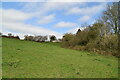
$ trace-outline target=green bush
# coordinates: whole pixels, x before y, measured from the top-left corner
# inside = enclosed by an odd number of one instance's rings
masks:
[[[118,49],[117,51],[118,47],[118,40],[117,35],[106,35],[108,36],[104,36],[95,40],[96,41],[92,41],[87,44],[86,48],[88,51],[92,51],[102,54],[110,55],[114,55],[117,56],[118,54],[117,53]]]
[[[89,26],[82,31],[80,30],[79,29],[75,35],[70,33],[65,34],[63,38],[62,44],[62,48],[63,47],[69,48],[77,50],[82,50],[83,52],[83,50],[87,51],[96,52],[101,54],[110,55],[118,56],[119,55],[118,50],[118,36],[115,34],[110,34],[110,32],[106,34],[104,31],[102,33],[102,28],[104,27],[103,25],[99,23],[95,23],[95,24],[92,25],[94,26]]]
[[[86,31],[82,31],[80,32],[76,35],[77,39],[76,42],[77,40],[77,45],[79,45],[83,46],[87,45],[88,41],[89,43],[88,36],[88,32]]]
[[[68,33],[63,36],[62,47],[69,47],[75,45],[74,41],[75,35],[71,34],[72,33]]]

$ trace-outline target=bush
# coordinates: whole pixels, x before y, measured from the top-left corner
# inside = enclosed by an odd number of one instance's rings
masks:
[[[78,46],[78,45],[72,48],[75,50],[79,50],[84,51],[86,50],[86,46]]]
[[[62,47],[67,47],[74,46],[75,45],[74,40],[75,40],[75,36],[73,34],[69,33],[68,33],[63,36]]]
[[[52,41],[56,40],[56,38],[53,34],[51,37],[50,35],[50,42],[52,42]]]
[[[89,26],[82,31],[81,32],[79,28],[77,32],[75,35],[70,33],[64,35],[62,43],[62,47],[70,48],[72,49],[79,50],[83,50],[81,51],[85,50],[93,52],[96,52],[101,54],[110,55],[119,56],[118,49],[118,36],[115,34],[110,34],[110,31],[109,33],[105,33],[105,31],[102,32],[104,25],[103,25],[100,23],[97,23],[93,24],[93,26]]]
[[[76,37],[77,37],[77,38],[76,42],[77,40],[77,45],[79,45],[83,46],[88,45],[86,44],[90,41],[88,39],[88,35],[86,31],[80,31],[82,32],[78,33]]]
[[[119,54],[117,54],[118,44],[118,40],[117,35],[107,35],[109,36],[104,36],[95,40],[96,41],[92,41],[87,44],[86,49],[89,51],[97,52],[97,53],[109,55],[115,55],[115,56]]]

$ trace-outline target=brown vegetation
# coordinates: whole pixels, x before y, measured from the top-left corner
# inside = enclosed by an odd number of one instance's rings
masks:
[[[86,26],[86,28],[82,31],[79,29],[76,34],[73,34],[69,33],[65,34],[63,38],[62,47],[74,49],[79,50],[90,51],[100,53],[100,54],[111,55],[119,57],[120,55],[118,51],[119,51],[118,38],[120,31],[119,33],[118,25],[119,27],[118,22],[117,14],[118,12],[118,3],[113,3],[112,5],[108,5],[107,10],[103,12],[103,16],[101,16],[101,18],[96,21],[92,26]]]

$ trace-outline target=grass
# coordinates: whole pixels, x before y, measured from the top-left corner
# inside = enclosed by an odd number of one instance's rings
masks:
[[[86,52],[73,50],[61,48],[59,43],[40,43],[29,41],[22,41],[14,39],[3,38],[2,41],[3,50],[2,55],[3,65],[2,63],[3,69],[3,78],[117,78],[118,76],[118,59],[112,56],[104,56],[97,54]]]
[[[0,37],[0,64],[2,64],[2,39]],[[2,65],[0,65],[0,79],[2,79]]]

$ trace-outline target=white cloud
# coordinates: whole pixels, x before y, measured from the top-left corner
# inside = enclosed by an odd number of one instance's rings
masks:
[[[81,3],[73,2],[75,3],[70,3],[62,2],[64,3],[57,2],[53,2],[49,3],[51,2],[45,2],[47,3],[43,4],[42,9],[43,7],[45,11],[58,10],[64,9],[68,9],[73,7],[77,5],[80,5],[78,6],[82,5],[81,6],[86,4],[85,3]]]
[[[67,31],[67,33],[71,33],[75,34],[79,28],[80,27],[77,27],[73,28]]]
[[[120,0],[0,0],[3,2],[118,2]]]
[[[21,23],[3,23],[2,26],[3,24],[3,29],[8,30],[15,32],[18,32],[26,34],[30,34],[43,35],[57,35],[55,36],[60,37],[61,34],[58,33],[44,28],[30,25],[25,24]]]
[[[35,2],[37,3],[33,3],[29,2],[30,3],[23,3],[23,7],[24,5],[23,10],[23,11],[32,12],[30,13],[34,12],[34,13],[37,17],[40,16],[46,15],[47,13],[51,11],[62,10],[67,10],[73,7],[79,5],[77,6],[82,6],[86,4],[87,3],[81,3],[73,2],[75,3],[70,3],[66,2],[68,3],[64,2],[60,3],[61,2],[51,2],[39,3]],[[49,0],[51,1],[53,0]],[[39,7],[38,8],[38,6],[39,6]]]
[[[68,14],[77,14],[82,15],[80,14],[85,15],[92,15],[97,13],[105,9],[105,7],[106,3],[101,3],[100,5],[89,7],[79,8],[81,7],[74,7],[70,9],[67,13]]]
[[[2,26],[2,32],[4,35],[4,32],[8,32],[8,31],[19,34],[19,35],[21,34],[30,34],[34,35],[32,34],[43,35],[54,35],[58,38],[61,38],[62,36],[60,33],[53,31],[50,30],[45,28],[40,27],[27,24],[24,23],[24,20],[26,20],[30,18],[32,16],[29,16],[29,14],[16,10],[8,10],[2,9],[4,10],[0,9],[0,13],[4,14],[1,16],[3,20],[0,22],[0,23]],[[19,37],[23,38],[24,35]],[[12,16],[13,15],[15,16]]]
[[[118,2],[120,0],[45,0],[48,2]]]
[[[77,29],[84,30],[84,27],[75,27],[67,31],[67,33],[71,33],[76,34],[76,32],[79,30]]]
[[[45,16],[41,18],[38,22],[38,24],[46,24],[51,22],[55,19],[55,15],[54,14],[50,14],[52,15]]]
[[[30,14],[25,13],[17,10],[11,9],[6,9],[8,10],[2,9],[0,9],[0,13],[2,13],[1,18],[2,16],[2,21],[8,21],[6,22],[10,21],[9,22],[15,21],[15,22],[19,21],[23,21],[28,19],[32,17],[32,15]]]
[[[78,24],[75,23],[69,22],[62,22],[64,21],[60,22],[54,25],[55,28],[63,28],[70,27],[74,27]]]
[[[2,17],[1,8],[0,10],[0,32],[2,32],[2,23],[1,25],[2,21]]]
[[[83,16],[77,20],[81,21],[79,22],[87,22],[90,18],[90,16]]]
[[[56,34],[58,38],[60,36],[62,35],[57,32],[53,31],[51,31],[51,30],[36,26],[30,25],[25,24],[24,21],[29,19],[33,17],[35,17],[39,19],[38,23],[41,24],[46,24],[53,21],[55,19],[55,15],[54,14],[48,15],[50,13],[53,11],[53,12],[57,10],[61,10],[65,11],[69,10],[68,13],[71,14],[81,14],[89,16],[92,15],[97,12],[101,10],[103,10],[104,6],[102,5],[95,6],[88,8],[90,7],[84,8],[78,8],[82,5],[84,5],[87,3],[81,3],[73,2],[75,3],[70,3],[66,2],[68,3],[62,2],[64,3],[56,2],[51,2],[39,3],[35,2],[37,3],[31,3],[27,2],[29,3],[23,3],[24,9],[22,10],[24,12],[21,12],[21,11],[12,9],[8,10],[3,9],[3,11],[0,8],[0,14],[1,12],[2,11],[3,15],[1,16],[0,17],[3,17],[3,26],[1,27],[5,27],[2,29],[15,32],[17,33],[18,31],[20,35],[20,33],[31,34],[44,34],[42,35],[49,34]],[[53,26],[57,28],[71,27],[75,27],[77,23],[67,22],[62,21]],[[82,20],[86,21],[90,18],[88,17],[82,17],[81,21]]]

